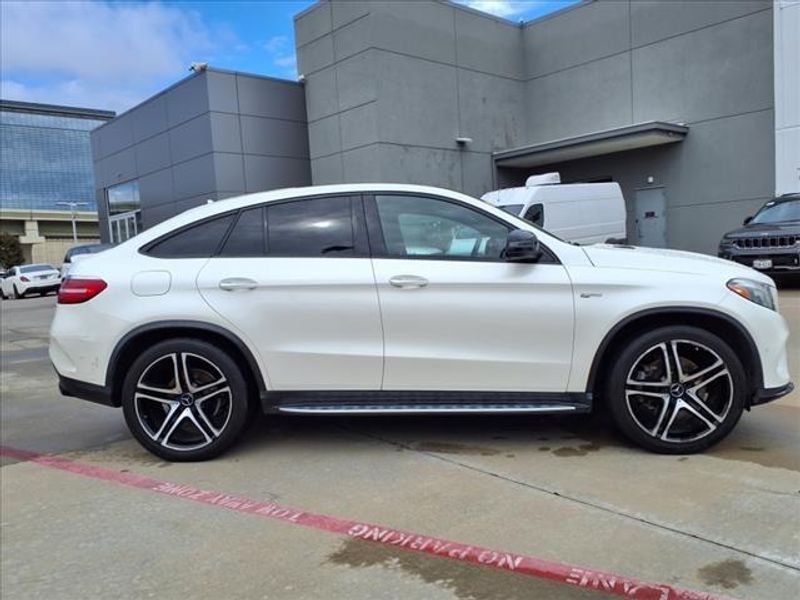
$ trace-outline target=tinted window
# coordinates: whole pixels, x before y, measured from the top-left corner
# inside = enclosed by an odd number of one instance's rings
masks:
[[[543,228],[544,222],[544,211],[543,204],[539,203],[530,206],[523,217],[526,220]]]
[[[301,257],[339,257],[355,255],[353,222],[350,197],[329,197],[303,200],[274,205],[267,208],[268,250],[270,255]]]
[[[263,208],[259,208],[245,210],[241,212],[220,254],[221,256],[236,257],[244,257],[263,256],[265,251],[264,236],[264,225]]]
[[[510,204],[508,205],[502,205],[497,207],[502,210],[515,216],[519,216],[522,209],[524,205],[520,204]]]
[[[19,273],[30,273],[39,271],[50,270],[55,270],[54,267],[48,264],[33,264],[35,265],[24,266],[19,268]]]
[[[800,200],[793,200],[774,203],[769,203],[758,212],[751,222],[755,224],[768,224],[795,221],[800,221]]]
[[[500,258],[505,246],[509,228],[486,215],[462,205],[446,201],[423,197],[391,195],[383,196],[377,195],[376,202],[380,221],[388,254],[395,256],[459,257],[463,258],[496,259]]]
[[[170,235],[149,248],[148,255],[166,258],[185,258],[208,257],[215,253],[234,219],[234,213],[222,217],[200,223],[183,230],[175,234]]]

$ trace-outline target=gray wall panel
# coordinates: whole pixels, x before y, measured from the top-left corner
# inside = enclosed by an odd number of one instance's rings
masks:
[[[657,119],[690,122],[767,108],[773,104],[772,38],[772,17],[770,12],[761,12],[756,14],[644,47],[633,51],[634,121]]]
[[[337,95],[336,74],[336,70],[334,66],[309,75],[307,75],[305,87],[308,120],[312,122],[330,115],[337,113],[339,109],[339,104]]]
[[[252,154],[301,158],[308,158],[308,134],[306,124],[298,122],[247,116],[241,116],[243,153]]]
[[[262,191],[287,187],[297,187],[310,185],[311,179],[308,161],[301,159],[278,157],[271,157],[248,155],[244,155],[243,159],[248,192]]]
[[[371,17],[364,16],[340,28],[333,33],[334,54],[337,61],[361,52],[374,45],[373,34],[373,25]]]
[[[166,220],[177,214],[176,203],[173,201],[167,203],[158,205],[150,205],[142,207],[142,223],[144,228],[148,228]]]
[[[138,109],[131,114],[133,133],[133,142],[139,142],[156,134],[163,131],[167,128],[167,110],[165,96],[161,95],[146,102]]]
[[[333,154],[341,151],[341,141],[339,115],[335,114],[328,117],[309,123],[308,128],[308,133],[309,145],[312,152],[311,157],[316,158]]]
[[[213,157],[215,176],[215,187],[213,191],[218,192],[229,192],[244,193],[247,188],[244,169],[243,155],[239,153],[233,154],[214,152]]]
[[[179,200],[203,194],[211,194],[217,189],[216,184],[213,154],[210,153],[173,166],[173,175],[175,199]]]
[[[208,152],[212,147],[211,126],[209,113],[205,113],[181,124],[169,130],[169,138],[172,160],[176,163],[187,160]]]
[[[140,176],[149,173],[169,167],[172,163],[168,133],[161,133],[139,143],[135,147],[135,156],[137,171]]]
[[[629,46],[629,22],[628,18],[629,4],[627,0],[604,1],[595,2],[533,23],[524,28],[525,46],[525,60],[528,78],[558,71],[573,66],[627,50]]]
[[[463,177],[463,181],[458,189],[464,193],[477,198],[494,189],[493,180],[493,164],[491,155],[487,153],[461,152],[461,161]]]
[[[401,2],[376,2],[372,5],[370,17],[373,29],[372,34],[377,46],[383,49],[451,64],[455,63],[454,7],[436,2],[418,2],[411,5]]]
[[[332,13],[330,3],[326,2],[322,2],[305,11],[300,15],[295,18],[294,22],[296,45],[301,46],[329,32],[332,27]]]
[[[238,95],[236,78],[236,74],[214,71],[208,71],[206,76],[208,89],[208,106],[210,111],[233,113],[238,113]]]
[[[313,185],[319,185],[339,183],[344,182],[343,161],[341,154],[334,154],[336,155],[322,157],[311,160],[311,174]]]
[[[173,127],[194,117],[201,115],[209,110],[206,80],[206,73],[196,73],[169,90],[165,95],[167,107],[168,126]]]
[[[306,118],[306,112],[304,92],[302,87],[290,82],[264,78],[254,76],[250,77],[238,75],[237,80],[239,104],[239,109],[242,114],[276,118],[280,118],[305,122]]]
[[[393,75],[378,71],[381,65],[378,59],[383,53],[373,49],[339,62],[336,66],[336,74],[333,91],[335,110],[346,110],[376,99],[377,95],[376,82],[380,78]],[[338,105],[335,104],[338,94]]]
[[[99,168],[103,173],[102,177],[106,181],[107,185],[114,185],[114,184],[136,178],[137,174],[135,150],[132,146],[126,149],[109,156],[101,161]]]
[[[151,206],[174,202],[173,182],[171,169],[164,169],[139,178],[139,191],[143,208]]]
[[[528,118],[528,138],[530,142],[542,142],[629,124],[631,120],[630,65],[629,57],[623,54],[592,62],[584,65],[528,81],[526,111]]]
[[[349,182],[361,182],[366,183],[382,181],[381,168],[382,167],[377,144],[367,146],[344,152],[341,156],[343,164],[343,170],[342,181]]]
[[[768,8],[771,3],[767,0],[754,1],[742,0],[671,0],[667,2],[645,2],[635,1],[631,2],[632,41],[634,46],[640,46],[728,20],[750,13]]]
[[[102,156],[109,156],[129,147],[134,143],[133,128],[134,120],[132,114],[129,112],[109,121],[96,131],[102,151]]]
[[[454,108],[457,102],[456,71],[454,67],[390,53],[382,52],[376,68],[381,73],[387,74],[380,78],[378,107],[382,141],[422,146],[447,147],[456,148],[455,140],[458,130],[458,113]]]
[[[524,117],[525,95],[525,83],[461,69],[458,73],[460,121],[460,134],[472,138],[473,142],[468,149],[472,151],[494,151],[523,145],[527,140],[526,121]]]
[[[215,151],[224,152],[238,153],[242,152],[242,134],[240,128],[240,115],[227,113],[209,112],[212,143]]]
[[[341,131],[341,150],[347,150],[352,149],[379,141],[377,103],[373,102],[343,112],[339,115]]]
[[[379,148],[382,181],[433,185],[453,189],[460,189],[462,184],[460,150],[452,150],[385,144],[381,144]]]
[[[324,36],[297,48],[297,56],[298,72],[307,75],[330,65],[334,62],[333,41],[333,36],[329,34]]]
[[[524,56],[521,51],[522,33],[520,28],[510,23],[504,23],[490,17],[465,11],[457,10],[455,14],[458,65],[464,67],[488,73],[519,79],[525,77]]]
[[[338,28],[359,18],[369,13],[370,9],[370,2],[355,2],[348,0],[334,0],[331,2],[332,8],[332,24],[333,28]]]

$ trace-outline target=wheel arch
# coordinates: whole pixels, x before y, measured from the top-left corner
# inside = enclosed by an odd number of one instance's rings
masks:
[[[206,341],[214,344],[228,352],[241,368],[250,388],[252,401],[256,402],[267,391],[263,375],[254,356],[245,343],[237,336],[221,326],[203,322],[184,320],[170,320],[150,323],[138,327],[125,334],[116,345],[110,357],[106,374],[106,387],[110,390],[112,406],[121,407],[121,390],[125,375],[142,350],[156,343],[178,337],[189,337]]]
[[[607,362],[623,347],[626,342],[642,331],[659,327],[675,325],[693,326],[705,330],[718,336],[729,345],[742,362],[751,386],[748,395],[748,409],[753,398],[763,383],[763,376],[761,362],[755,342],[743,325],[727,314],[711,309],[688,307],[664,307],[644,310],[625,317],[612,327],[603,339],[595,353],[588,379],[586,389],[595,399],[602,399],[608,373]]]

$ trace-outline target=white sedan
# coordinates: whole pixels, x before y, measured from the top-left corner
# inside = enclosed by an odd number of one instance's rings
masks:
[[[354,184],[278,190],[230,199],[184,212],[113,248],[77,263],[62,286],[51,332],[50,357],[58,373],[61,393],[121,408],[132,433],[149,451],[169,460],[199,460],[218,455],[238,438],[257,408],[271,414],[329,414],[583,413],[593,410],[608,412],[623,434],[646,449],[668,453],[700,452],[727,436],[745,410],[791,392],[786,351],[788,325],[777,311],[775,283],[763,274],[728,261],[685,252],[608,245],[574,246],[515,216],[463,194],[430,187],[393,184]]]
[[[0,292],[4,299],[9,297],[20,298],[30,294],[44,295],[58,290],[61,282],[59,271],[49,264],[32,264],[13,267],[6,272],[0,281]]]

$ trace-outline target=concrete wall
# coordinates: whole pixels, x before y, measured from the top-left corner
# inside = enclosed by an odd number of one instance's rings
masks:
[[[670,247],[714,253],[722,233],[736,226],[774,193],[773,69],[772,2],[718,1],[623,2],[603,0],[587,3],[524,26],[527,97],[525,109],[529,144],[651,120],[687,123],[691,129],[684,142],[661,148],[632,151],[565,164],[549,165],[534,172],[558,170],[570,181],[609,177],[621,183],[632,216],[636,188],[647,187],[646,177],[653,176],[655,186],[664,187],[667,200],[667,234]],[[502,174],[506,183],[521,183],[530,172]]]
[[[189,77],[92,132],[98,206],[103,240],[108,238],[105,188],[136,178],[139,183],[144,228],[210,199],[221,199],[246,193],[310,183],[305,97],[302,87],[297,83],[231,72],[208,70]]]
[[[369,181],[408,182],[441,185],[479,195],[493,186],[491,151],[519,144],[525,139],[523,61],[520,27],[512,23],[444,2],[321,2],[296,17],[295,26],[299,71],[306,79],[312,173],[314,184]],[[455,142],[458,136],[471,137],[475,142],[462,148]]]
[[[776,194],[800,193],[800,0],[780,0],[775,5],[774,16],[775,46],[775,118],[776,174]]]
[[[650,2],[619,0],[588,1],[522,26],[445,2],[349,2],[332,0],[320,2],[295,18],[299,71],[306,76],[312,177],[315,184],[360,181],[396,181],[439,185],[479,195],[501,184],[519,183],[532,172],[494,172],[491,152],[651,120],[687,123],[691,130],[685,141],[673,147],[624,153],[565,165],[548,165],[537,172],[559,169],[575,180],[607,176],[621,182],[630,201],[649,175],[665,189],[668,202],[668,239],[671,246],[713,253],[721,233],[737,224],[774,193],[775,163],[773,109],[772,3],[768,1],[713,0]],[[462,149],[454,141],[459,134],[474,139]],[[696,231],[699,220],[705,223],[700,234]]]

